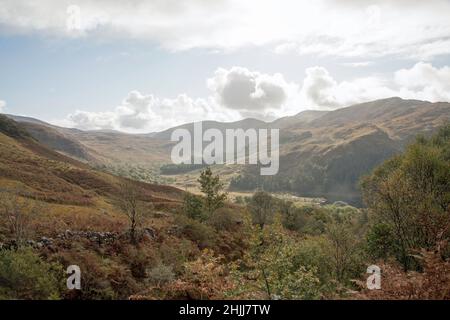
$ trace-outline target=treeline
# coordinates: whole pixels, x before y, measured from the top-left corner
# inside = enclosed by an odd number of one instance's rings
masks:
[[[164,175],[171,175],[182,174],[196,170],[198,170],[206,167],[206,165],[204,164],[165,164],[160,167],[160,173]]]

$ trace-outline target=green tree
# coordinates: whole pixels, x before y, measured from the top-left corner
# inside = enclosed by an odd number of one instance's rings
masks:
[[[252,196],[248,204],[248,208],[252,216],[253,223],[259,225],[260,228],[263,229],[265,225],[273,222],[274,215],[276,207],[275,206],[275,201],[273,197],[269,193],[262,191],[258,191]]]
[[[361,267],[363,256],[363,252],[360,246],[360,242],[355,235],[355,231],[349,222],[331,222],[326,229],[326,235],[331,245],[331,251],[332,263],[334,271],[333,273],[336,280],[341,283],[344,284],[354,276],[358,276],[362,270]]]
[[[223,207],[224,203],[227,198],[227,194],[223,192],[224,186],[220,179],[218,175],[214,176],[210,167],[208,167],[202,171],[199,180],[201,192],[204,194],[204,209],[209,217],[212,213],[219,208]]]
[[[290,236],[283,229],[279,219],[275,219],[274,223],[263,229],[256,226],[251,226],[251,236],[248,243],[249,248],[242,260],[232,266],[232,273],[236,282],[234,294],[245,299],[251,298],[266,299],[318,299],[320,295],[321,284],[315,267],[306,268],[296,256],[299,246],[299,240]]]
[[[201,197],[194,195],[190,193],[186,192],[183,201],[183,210],[189,218],[202,221],[206,219],[206,217],[203,210],[203,203]]]
[[[387,161],[380,166],[369,176],[364,179],[361,184],[365,202],[373,214],[375,220],[374,227],[378,224],[385,224],[390,231],[388,239],[386,233],[381,233],[376,230],[372,230],[372,243],[378,237],[376,241],[383,246],[391,246],[397,258],[405,270],[417,268],[418,262],[412,255],[413,251],[423,248],[432,249],[439,243],[449,240],[450,221],[449,217],[450,211],[450,125],[447,125],[430,139],[419,137],[416,142],[408,147],[405,153]]]

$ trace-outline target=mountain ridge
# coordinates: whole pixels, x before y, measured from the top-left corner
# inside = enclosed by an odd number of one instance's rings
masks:
[[[280,173],[263,186],[268,190],[286,191],[301,195],[326,196],[339,189],[357,195],[357,182],[360,176],[368,172],[384,160],[398,153],[419,134],[430,135],[450,119],[450,103],[442,102],[433,103],[425,101],[409,100],[394,97],[362,103],[331,111],[304,111],[289,117],[283,117],[272,122],[266,122],[250,118],[238,121],[225,123],[214,121],[203,121],[203,130],[214,127],[221,130],[241,128],[245,130],[252,127],[256,129],[280,127]],[[193,123],[189,123],[152,134],[129,134],[117,132],[96,132],[62,128],[50,125],[50,137],[37,133],[38,123],[28,124],[24,123],[33,137],[51,149],[88,163],[104,164],[108,166],[125,166],[131,170],[135,165],[160,175],[159,169],[162,165],[171,163],[170,152],[175,143],[170,141],[170,133],[177,128],[193,129]],[[220,171],[229,177],[231,189],[239,190],[254,190],[261,179],[256,177],[251,166],[226,166],[228,170]],[[176,182],[177,187],[183,187],[182,182]]]

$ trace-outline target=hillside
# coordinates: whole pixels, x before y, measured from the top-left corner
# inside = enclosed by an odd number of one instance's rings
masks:
[[[351,106],[333,111],[304,111],[294,116],[284,117],[269,123],[253,119],[248,119],[227,123],[212,121],[203,121],[203,129],[216,128],[220,130],[241,128],[245,130],[251,128],[279,128],[281,148],[280,153],[280,173],[275,177],[262,179],[254,174],[255,168],[238,166],[221,166],[217,168],[223,175],[224,180],[231,183],[231,190],[254,190],[258,184],[270,190],[287,191],[302,196],[326,197],[330,199],[359,200],[357,185],[358,179],[386,159],[399,152],[419,134],[430,135],[440,126],[450,119],[450,103],[432,103],[424,101],[390,98]],[[162,176],[159,169],[163,165],[170,163],[170,152],[174,143],[170,141],[170,134],[177,128],[193,129],[192,123],[169,129],[159,133],[132,135],[118,132],[84,131],[56,127],[26,118],[15,118],[19,121],[25,121],[31,135],[42,143],[52,149],[82,160],[105,165],[108,171],[146,181],[160,181],[173,184],[183,188],[195,181],[198,174],[196,168],[191,172],[184,170],[180,175]]]
[[[346,200],[360,205],[358,186],[359,178],[370,171],[381,162],[399,152],[419,134],[429,136],[450,119],[450,103],[434,103],[396,98],[391,98],[352,106],[328,112],[307,123],[293,123],[281,131],[280,173],[276,176],[262,179],[256,175],[254,168],[249,168],[230,183],[233,190],[251,190],[259,184],[268,190],[283,190],[306,196],[323,196],[331,200]]]
[[[5,117],[0,115],[0,178],[3,185],[7,185],[24,188],[35,199],[62,205],[71,205],[90,208],[95,211],[100,209],[100,203],[110,202],[120,195],[118,186],[124,182],[123,178],[113,176],[109,174],[94,170],[86,164],[47,148],[34,139],[28,131],[29,126],[23,126]],[[141,197],[146,201],[161,205],[179,202],[182,196],[182,192],[174,188],[134,182],[141,192]]]

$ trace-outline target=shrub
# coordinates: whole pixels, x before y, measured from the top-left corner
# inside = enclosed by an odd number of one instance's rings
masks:
[[[12,250],[8,250],[0,251],[0,299],[41,299],[45,300],[50,299],[59,299],[63,283],[63,270],[61,266],[55,263],[50,263],[46,262],[30,248],[21,248],[16,251]]]
[[[175,275],[171,266],[167,266],[161,263],[160,262],[157,266],[148,271],[148,279],[152,284],[157,286],[159,287],[174,280],[175,276]]]
[[[184,216],[177,216],[176,220],[176,224],[180,227],[182,234],[186,236],[190,240],[196,243],[201,248],[213,247],[215,243],[216,235],[215,230],[211,227],[202,223]]]
[[[222,230],[231,231],[236,230],[241,220],[239,216],[234,210],[227,208],[220,208],[214,212],[212,216],[209,218],[208,223],[212,226],[217,230]]]

